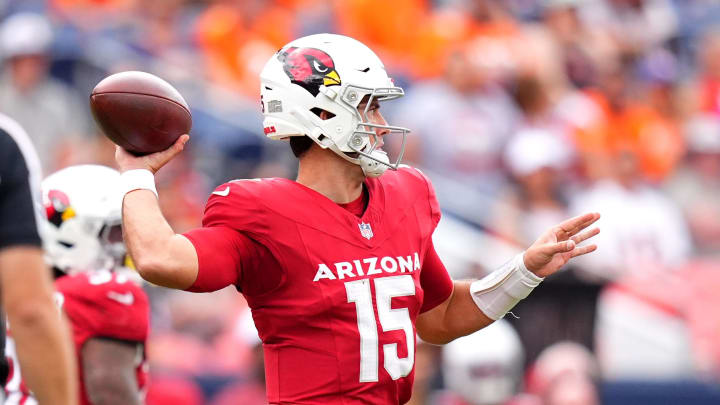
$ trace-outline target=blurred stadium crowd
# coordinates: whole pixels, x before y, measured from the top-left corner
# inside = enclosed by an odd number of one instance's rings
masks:
[[[143,70],[159,75],[177,87],[191,105],[194,123],[189,149],[157,175],[162,210],[178,233],[199,225],[206,196],[215,185],[233,178],[294,176],[295,161],[286,144],[266,142],[262,134],[258,73],[269,56],[292,38],[323,31],[355,36],[376,51],[407,95],[382,107],[388,122],[412,128],[405,161],[423,168],[432,179],[445,212],[435,242],[453,277],[479,277],[534,239],[542,230],[579,211],[601,211],[599,251],[544,283],[503,322],[444,347],[418,346],[414,404],[513,404],[554,405],[720,403],[720,195],[720,1],[709,0],[0,0],[0,111],[18,120],[35,142],[47,174],[70,164],[91,162],[114,166],[113,147],[92,123],[87,102],[92,87],[107,74],[123,70]],[[153,309],[149,354],[152,378],[147,404],[263,404],[264,400],[260,345],[240,294],[226,290],[211,294],[193,294],[148,287]]]

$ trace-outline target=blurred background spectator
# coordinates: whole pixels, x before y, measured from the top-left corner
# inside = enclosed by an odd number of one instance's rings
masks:
[[[560,341],[549,346],[541,352],[537,359],[529,369],[527,377],[527,391],[539,399],[542,405],[600,405],[600,398],[597,384],[599,376],[598,366],[593,356],[588,349],[576,343],[568,341]]]
[[[163,212],[179,233],[199,225],[206,196],[217,184],[235,178],[295,175],[295,161],[286,144],[267,142],[262,133],[257,74],[268,57],[291,38],[321,32],[335,32],[356,37],[377,51],[407,95],[382,107],[388,121],[411,128],[405,160],[425,170],[433,181],[445,215],[433,239],[453,277],[481,277],[534,240],[549,224],[580,211],[601,211],[599,251],[545,282],[504,321],[442,348],[418,342],[413,404],[609,405],[674,403],[720,404],[720,305],[717,292],[720,286],[720,4],[711,0],[223,0],[0,0],[0,111],[21,122],[37,146],[47,173],[77,162],[113,164],[113,145],[102,136],[90,118],[86,95],[103,76],[122,70],[145,70],[161,76],[178,88],[191,106],[194,124],[187,150],[160,173],[157,180]],[[147,287],[153,306],[153,331],[148,350],[152,375],[147,404],[197,404],[264,403],[261,347],[243,299],[232,289],[201,295]],[[399,140],[386,139],[388,148],[398,150]]]
[[[32,13],[18,13],[4,20],[0,26],[0,56],[4,65],[0,79],[0,109],[17,120],[26,130],[36,146],[41,159],[48,169],[74,164],[82,150],[75,147],[83,144],[84,138],[89,131],[88,112],[75,90],[49,75],[50,61],[50,47],[53,40],[53,32],[49,21],[43,16]]]
[[[720,135],[720,116],[705,113],[693,117],[686,123],[687,153],[681,165],[665,185],[665,189],[669,196],[680,205],[688,224],[691,234],[695,251],[699,255],[720,256]]]

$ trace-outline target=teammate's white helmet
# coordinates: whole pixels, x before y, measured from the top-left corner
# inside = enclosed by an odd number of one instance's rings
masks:
[[[261,99],[264,117],[264,132],[270,139],[287,139],[292,136],[308,136],[323,148],[328,148],[345,159],[362,167],[366,176],[378,177],[388,168],[396,169],[401,161],[408,129],[394,126],[372,124],[368,122],[367,113],[373,100],[383,101],[398,98],[404,94],[402,88],[395,86],[377,55],[361,42],[345,36],[332,34],[317,34],[295,40],[286,45],[270,58],[261,72]],[[395,162],[391,164],[386,152],[376,149],[375,131],[379,128],[403,134],[401,151]],[[361,112],[356,109],[366,96],[368,108]],[[319,110],[329,111],[331,118],[323,120],[319,116]]]
[[[46,258],[49,264],[66,273],[111,269],[122,262],[125,254],[125,247],[122,240],[121,221],[121,210],[123,195],[119,186],[120,173],[115,170],[101,165],[78,165],[63,169],[50,175],[42,182],[43,202],[46,214],[41,222],[40,228],[46,254]]]
[[[522,377],[523,370],[524,354],[519,336],[506,320],[498,320],[484,329],[451,342],[443,347],[443,373],[445,384],[449,389],[472,405],[493,405],[505,403],[517,393]]]

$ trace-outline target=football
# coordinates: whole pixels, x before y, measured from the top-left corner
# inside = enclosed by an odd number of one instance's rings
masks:
[[[164,150],[170,146],[183,134],[189,133],[192,125],[191,113],[187,104],[180,93],[166,81],[149,73],[137,71],[127,71],[108,76],[97,84],[90,95],[90,108],[94,118],[106,136],[116,144],[136,155],[143,155]]]

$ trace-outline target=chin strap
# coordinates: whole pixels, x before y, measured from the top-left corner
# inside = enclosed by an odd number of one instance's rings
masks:
[[[375,160],[369,157],[361,155],[358,159],[360,161],[360,165],[366,177],[376,178],[382,175],[389,167],[389,159],[386,153],[380,150],[371,152],[371,156],[378,160]],[[378,161],[384,162],[384,164]]]

